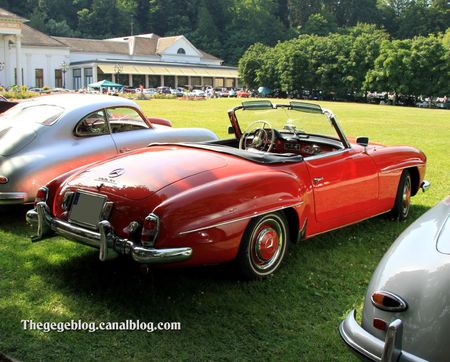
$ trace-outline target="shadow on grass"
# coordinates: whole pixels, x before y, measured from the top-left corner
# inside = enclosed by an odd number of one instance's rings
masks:
[[[106,262],[99,262],[97,250],[88,251],[86,247],[85,253],[55,264],[46,265],[41,263],[35,267],[34,271],[57,289],[64,290],[64,294],[73,294],[91,299],[105,301],[109,305],[120,306],[131,298],[146,302],[153,309],[160,309],[162,303],[166,303],[168,298],[185,303],[198,293],[207,290],[219,294],[224,286],[229,286],[253,284],[241,282],[232,262],[222,265],[177,269],[162,267],[153,267],[144,272],[142,267],[129,258],[122,257]],[[410,217],[402,222],[388,220],[386,216],[381,216],[306,240],[292,247],[281,271],[287,270],[301,277],[309,272],[310,264],[295,262],[304,257],[313,258],[325,264],[335,249],[351,250],[360,247],[371,252],[376,252],[380,258],[395,239],[406,227],[428,209],[424,207],[416,206],[412,208]],[[52,253],[52,247],[48,245],[48,252]],[[51,243],[50,239],[41,243]],[[358,255],[364,261],[364,255]],[[77,248],[84,248],[75,244]]]

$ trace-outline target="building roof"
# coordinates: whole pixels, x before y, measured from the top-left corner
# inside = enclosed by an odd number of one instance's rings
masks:
[[[32,46],[40,46],[61,47],[67,47],[65,45],[51,37],[23,23],[22,28],[22,44]]]
[[[129,54],[129,49],[128,42],[114,41],[109,41],[94,39],[71,38],[67,37],[52,37],[66,46],[70,47],[71,51],[77,52],[100,53],[108,53],[125,54]]]
[[[7,19],[9,19],[21,21],[23,22],[28,21],[28,20],[17,15],[2,8],[0,8],[0,18]]]
[[[181,38],[183,37],[181,36],[173,36],[169,37],[160,37],[158,41],[157,48],[157,53],[161,53],[172,45]]]

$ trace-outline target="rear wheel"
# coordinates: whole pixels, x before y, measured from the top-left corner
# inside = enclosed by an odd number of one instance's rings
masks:
[[[395,200],[394,206],[390,212],[390,217],[395,220],[403,220],[407,218],[409,212],[410,206],[410,201],[412,189],[412,182],[410,173],[408,170],[404,170],[401,176]]]
[[[286,253],[287,245],[289,239],[288,224],[286,218],[283,213],[278,212],[264,215],[252,220],[248,226],[243,236],[238,254],[237,261],[241,274],[245,279],[252,280],[256,280],[261,279],[275,272],[279,267],[283,260]]]

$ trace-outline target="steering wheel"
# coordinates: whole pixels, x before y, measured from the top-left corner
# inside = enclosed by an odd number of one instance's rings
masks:
[[[275,131],[269,122],[262,120],[258,120],[250,124],[242,135],[239,142],[239,148],[245,150],[251,149],[255,149],[261,151],[270,152],[275,144]],[[249,144],[247,141],[251,135],[253,138]]]

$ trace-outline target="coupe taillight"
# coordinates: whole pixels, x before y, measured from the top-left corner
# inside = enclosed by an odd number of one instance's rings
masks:
[[[378,308],[382,310],[393,312],[398,312],[405,311],[408,306],[406,302],[400,297],[393,293],[385,291],[377,291],[372,294],[371,299],[373,305]]]
[[[9,179],[5,176],[0,176],[0,184],[5,184],[9,182]]]
[[[155,242],[159,232],[159,224],[160,226],[159,218],[158,216],[152,213],[145,218],[145,219],[143,223],[141,235],[141,243],[145,246],[153,246]]]
[[[39,188],[36,195],[34,203],[35,207],[39,202],[46,202],[48,198],[49,190],[46,186]]]

